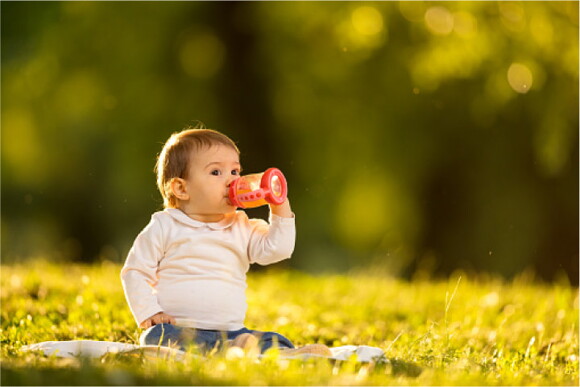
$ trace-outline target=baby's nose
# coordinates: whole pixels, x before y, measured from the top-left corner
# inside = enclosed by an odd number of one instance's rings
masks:
[[[233,175],[232,176],[228,178],[227,183],[227,187],[229,187],[233,181],[237,180],[239,177],[240,176]]]

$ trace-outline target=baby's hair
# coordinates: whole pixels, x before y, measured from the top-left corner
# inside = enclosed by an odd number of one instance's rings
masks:
[[[195,127],[189,127],[179,132],[173,133],[164,145],[157,159],[155,169],[157,176],[157,182],[158,188],[163,198],[163,203],[165,208],[178,208],[178,200],[173,194],[170,185],[173,178],[185,178],[188,173],[188,168],[191,152],[217,145],[223,145],[231,147],[239,154],[239,150],[235,143],[227,136],[214,130],[202,128],[204,127],[198,123]]]

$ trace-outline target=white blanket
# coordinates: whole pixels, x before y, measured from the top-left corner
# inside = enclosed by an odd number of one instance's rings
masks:
[[[149,356],[162,357],[174,357],[179,360],[183,359],[185,352],[167,347],[151,346],[153,345],[142,346],[126,343],[88,340],[76,340],[72,341],[49,341],[23,346],[20,350],[27,351],[41,351],[48,356],[54,355],[54,356],[67,358],[80,356],[97,358],[110,353],[143,353]],[[345,361],[350,359],[354,355],[359,362],[373,362],[380,358],[384,355],[384,351],[378,347],[346,345],[338,347],[330,348],[332,355],[330,359]],[[319,355],[298,355],[290,358],[297,358],[320,357]]]

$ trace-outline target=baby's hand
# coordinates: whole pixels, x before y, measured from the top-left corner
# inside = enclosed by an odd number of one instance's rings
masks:
[[[286,218],[290,218],[294,217],[294,215],[291,209],[290,204],[288,199],[287,199],[280,205],[270,204],[270,209],[272,213],[278,216]]]
[[[140,328],[146,329],[154,325],[161,324],[163,323],[175,325],[176,322],[174,317],[171,316],[163,312],[159,312],[145,320],[140,324]]]

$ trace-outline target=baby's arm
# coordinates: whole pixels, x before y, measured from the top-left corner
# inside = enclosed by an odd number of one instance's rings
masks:
[[[272,214],[285,218],[291,218],[295,216],[292,212],[289,201],[287,198],[281,205],[270,204],[270,210]]]
[[[252,227],[248,249],[249,258],[251,263],[257,263],[263,265],[274,263],[290,257],[294,249],[296,232],[294,214],[292,213],[288,199],[284,203],[278,206],[270,205],[271,213],[270,220],[270,224],[260,219],[251,219],[250,223]]]
[[[155,325],[159,321],[161,317],[168,318],[171,322],[172,316],[158,316],[163,311],[157,300],[152,288],[157,283],[157,275],[158,263],[163,255],[163,247],[162,228],[158,219],[153,218],[151,222],[137,237],[128,255],[127,259],[121,272],[121,277],[125,295],[131,310],[136,320],[140,327]]]

